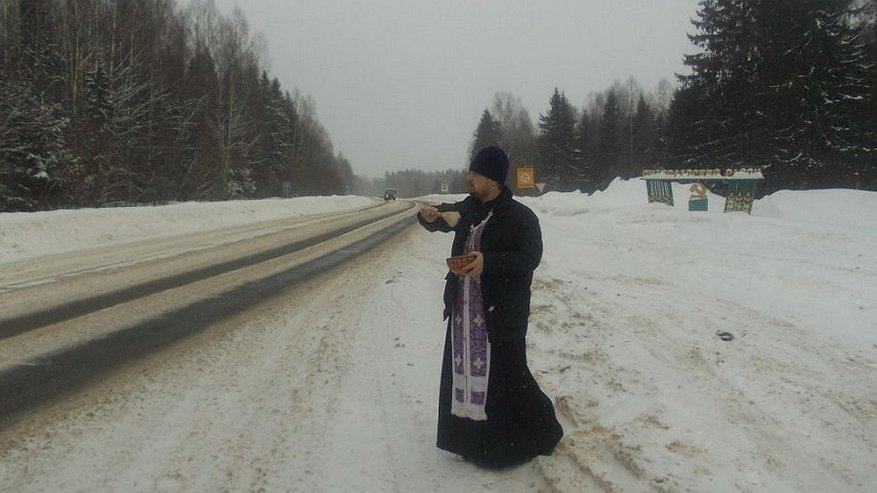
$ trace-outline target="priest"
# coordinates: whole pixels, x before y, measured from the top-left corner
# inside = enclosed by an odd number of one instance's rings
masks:
[[[454,232],[451,256],[468,255],[462,262],[450,263],[444,293],[444,316],[448,321],[440,383],[437,446],[484,468],[501,469],[516,466],[541,455],[550,455],[563,435],[551,401],[540,389],[527,365],[526,346],[532,276],[540,261],[543,249],[540,225],[534,212],[513,198],[511,191],[505,184],[509,167],[507,154],[499,147],[488,147],[479,151],[471,162],[468,174],[469,196],[459,202],[422,207],[417,219],[428,232]]]

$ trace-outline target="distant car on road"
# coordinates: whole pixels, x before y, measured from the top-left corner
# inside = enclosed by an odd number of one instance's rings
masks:
[[[394,200],[395,202],[396,198],[396,189],[392,188],[387,188],[382,197],[384,201]]]

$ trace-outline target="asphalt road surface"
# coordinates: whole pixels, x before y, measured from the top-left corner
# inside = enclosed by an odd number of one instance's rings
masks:
[[[0,431],[39,406],[67,397],[114,370],[196,334],[229,317],[242,312],[374,248],[413,223],[413,203],[400,201],[351,212],[315,215],[253,224],[248,226],[59,255],[5,265],[0,275]]]

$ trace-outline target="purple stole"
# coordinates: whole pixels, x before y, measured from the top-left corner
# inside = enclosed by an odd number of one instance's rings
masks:
[[[488,340],[480,277],[461,277],[457,298],[454,305],[451,335],[452,340],[453,386],[451,413],[456,416],[481,421],[486,420],[485,406],[487,398],[490,355],[490,344]],[[492,215],[492,211],[480,224],[471,227],[465,244],[464,253],[479,250],[484,226]]]

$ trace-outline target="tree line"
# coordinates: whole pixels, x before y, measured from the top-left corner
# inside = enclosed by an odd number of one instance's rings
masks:
[[[548,190],[591,192],[605,188],[614,177],[633,178],[649,168],[678,169],[761,168],[766,178],[761,193],[784,189],[839,187],[877,190],[877,3],[873,0],[701,0],[690,39],[701,52],[683,57],[692,74],[679,76],[675,87],[664,79],[653,92],[645,92],[634,79],[617,83],[602,93],[591,94],[581,109],[572,105],[562,91],[555,89],[535,126],[519,99],[508,93],[497,93],[490,108],[484,108],[470,147],[472,155],[486,145],[498,145],[506,149],[514,166],[534,165],[537,182],[544,182]]]
[[[353,176],[350,164],[344,156],[335,153],[328,134],[316,117],[313,99],[283,89],[276,78],[270,78],[262,65],[265,49],[262,37],[251,32],[245,17],[237,8],[228,18],[220,13],[212,0],[191,0],[184,9],[173,0],[0,0],[0,211],[192,200],[216,200],[343,192]]]
[[[381,181],[356,177],[347,158],[334,151],[328,134],[316,117],[313,99],[285,89],[263,69],[264,43],[237,9],[228,17],[220,14],[212,0],[192,0],[180,8],[175,0],[0,0],[0,211],[192,200],[217,200],[368,191],[377,194],[385,187],[395,187],[403,197],[429,193],[446,183],[452,193],[465,191],[465,169],[429,173],[417,170],[387,173]],[[844,187],[877,190],[877,0],[700,0],[690,36],[699,53],[683,56],[690,73],[646,91],[632,78],[592,95],[578,108],[557,88],[549,97],[547,110],[534,121],[515,95],[501,91],[483,112],[469,147],[472,153],[487,145],[499,145],[507,151],[514,166],[532,165],[549,190],[600,190],[616,177],[633,178],[647,168],[762,168],[765,175],[764,193],[784,188]]]

